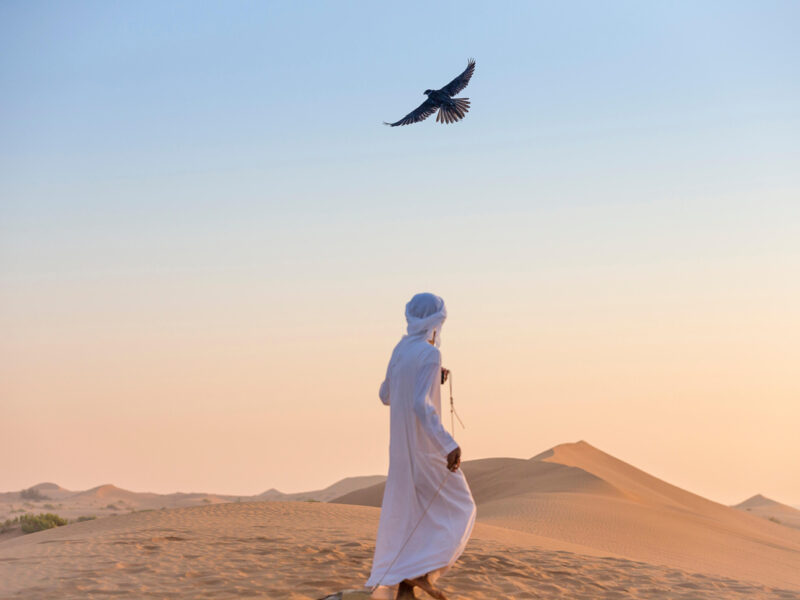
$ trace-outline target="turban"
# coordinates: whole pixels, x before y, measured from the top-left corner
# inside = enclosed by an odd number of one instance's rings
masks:
[[[407,331],[409,336],[425,335],[425,339],[430,339],[436,331],[435,345],[439,347],[441,336],[441,327],[446,318],[447,314],[444,302],[440,297],[430,293],[418,293],[406,305],[405,313],[408,324]]]

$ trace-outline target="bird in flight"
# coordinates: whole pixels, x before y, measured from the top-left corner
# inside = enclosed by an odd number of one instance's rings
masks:
[[[463,119],[470,107],[469,98],[452,98],[466,88],[475,70],[475,59],[470,59],[465,70],[448,84],[440,89],[436,90],[425,90],[424,94],[429,97],[420,106],[401,119],[393,123],[383,123],[392,127],[411,124],[423,121],[438,110],[436,121],[442,123],[452,123]]]

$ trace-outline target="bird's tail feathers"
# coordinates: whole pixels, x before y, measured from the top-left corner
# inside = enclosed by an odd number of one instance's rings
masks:
[[[454,106],[442,106],[439,110],[437,116],[436,121],[442,123],[451,123],[456,122],[464,118],[464,117],[469,110],[470,104],[469,98],[454,98]]]

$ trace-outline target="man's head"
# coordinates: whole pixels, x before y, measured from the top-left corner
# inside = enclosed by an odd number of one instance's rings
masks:
[[[406,317],[408,324],[407,331],[409,335],[425,335],[425,338],[438,347],[440,343],[442,325],[446,318],[447,314],[444,302],[440,297],[430,293],[418,293],[406,305]]]
[[[439,297],[430,293],[418,293],[406,304],[406,316],[412,316],[419,319],[424,319],[444,309],[444,301]]]

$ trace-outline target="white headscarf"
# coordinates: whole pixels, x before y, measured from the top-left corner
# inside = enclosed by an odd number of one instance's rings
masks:
[[[447,316],[446,310],[443,299],[431,293],[418,293],[406,305],[405,313],[408,324],[407,331],[409,336],[424,335],[427,341],[436,333],[434,343],[436,347],[440,347],[441,335],[441,328]]]

